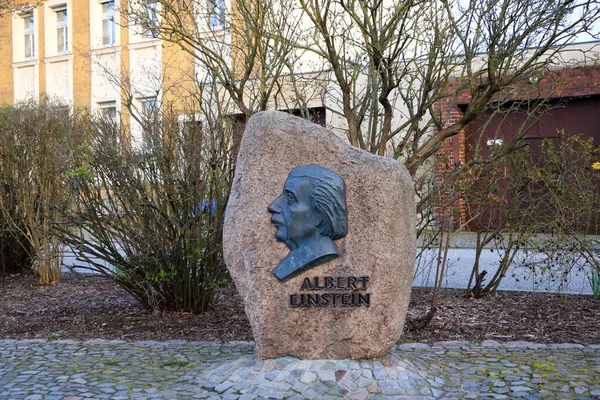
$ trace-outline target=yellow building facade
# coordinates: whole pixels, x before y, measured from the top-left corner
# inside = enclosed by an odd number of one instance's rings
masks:
[[[116,117],[120,112],[122,120],[129,122],[129,109],[142,110],[161,105],[181,97],[183,93],[192,91],[194,86],[194,63],[191,57],[183,52],[175,45],[165,42],[148,31],[128,23],[126,16],[121,13],[127,6],[122,0],[47,0],[31,5],[24,3],[15,7],[11,13],[0,16],[0,104],[12,105],[31,100],[39,101],[47,99],[75,107]]]

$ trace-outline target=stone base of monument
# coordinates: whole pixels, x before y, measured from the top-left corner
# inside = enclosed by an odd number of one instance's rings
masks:
[[[334,397],[356,399],[399,397],[406,399],[436,397],[443,393],[439,388],[443,387],[448,379],[441,368],[415,360],[409,356],[392,351],[389,355],[381,359],[373,360],[302,360],[292,357],[284,357],[275,359],[260,361],[253,355],[226,362],[204,371],[199,379],[204,389],[216,392],[224,396],[231,394],[240,398],[275,398],[314,399]]]

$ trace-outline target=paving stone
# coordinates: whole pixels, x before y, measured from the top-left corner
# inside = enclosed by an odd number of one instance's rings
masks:
[[[306,399],[307,399],[311,400],[316,398],[320,395],[317,392],[310,388],[309,388],[302,393],[302,396]]]
[[[316,392],[321,395],[322,395],[328,392],[329,391],[329,387],[320,382],[316,382],[311,388]]]
[[[470,342],[464,341],[445,341],[441,342],[436,342],[432,345],[437,346],[438,346],[449,349],[453,349],[460,348],[464,346],[468,346]]]
[[[366,389],[362,388],[355,391],[348,393],[346,397],[349,399],[358,400],[364,400],[368,398],[369,397],[369,393]]]
[[[403,394],[403,391],[398,383],[399,382],[387,380],[379,382],[379,387],[381,388],[381,392],[385,395],[399,395]]]
[[[427,350],[430,349],[430,345],[422,343],[405,343],[398,345],[395,347],[399,350],[408,350],[423,349]]]
[[[214,390],[220,393],[224,392],[228,389],[233,385],[233,383],[229,381],[226,381],[221,384],[216,386]],[[148,392],[148,390],[145,391]]]
[[[285,400],[303,400],[304,398],[303,396],[299,395],[294,395],[290,397],[285,398],[287,399]]]
[[[511,391],[516,392],[524,392],[531,391],[532,389],[532,388],[525,386],[511,386]]]
[[[316,381],[317,380],[317,376],[315,373],[308,371],[304,373],[300,379],[301,382],[306,384],[310,384]]]
[[[308,385],[299,381],[298,380],[291,388],[291,389],[297,392],[302,393],[308,389]]]
[[[584,346],[580,344],[568,343],[564,343],[560,344],[551,344],[550,346],[551,348],[560,349],[580,349],[584,348]]]
[[[357,386],[363,388],[371,385],[375,383],[370,379],[364,378],[365,377],[360,377],[356,383],[357,383]]]
[[[317,373],[318,378],[323,382],[329,381],[334,382],[336,381],[335,375],[334,371],[326,371],[322,370]]]
[[[383,369],[381,368],[379,368],[372,371],[373,374],[375,379],[378,380],[383,380],[388,378],[388,376],[387,372]]]

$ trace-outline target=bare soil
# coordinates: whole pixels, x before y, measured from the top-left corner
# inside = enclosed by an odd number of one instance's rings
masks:
[[[151,312],[140,307],[131,296],[109,279],[101,276],[66,274],[60,284],[41,286],[36,284],[32,274],[0,276],[0,338],[26,339],[31,338],[158,340],[182,339],[219,341],[252,340],[252,333],[239,296],[233,285],[219,290],[214,306],[209,312],[198,315],[176,312]],[[592,296],[517,292],[500,292],[485,299],[466,299],[462,290],[444,290],[440,297],[437,311],[429,324],[423,329],[405,332],[402,341],[432,342],[446,340],[463,340],[478,342],[488,339],[503,341],[521,340],[544,343],[565,343],[600,344],[600,300],[594,300]],[[415,325],[414,321],[427,312],[431,298],[431,289],[415,288],[411,296],[407,327]]]

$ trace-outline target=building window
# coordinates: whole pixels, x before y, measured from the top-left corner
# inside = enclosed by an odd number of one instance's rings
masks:
[[[159,24],[158,21],[157,4],[156,0],[146,0],[145,4],[146,16],[146,20],[145,24],[147,28],[144,34],[145,37],[150,38],[158,38],[158,33],[157,28]]]
[[[147,99],[141,99],[142,109],[143,116],[148,118],[152,118],[157,109],[157,102],[156,98],[149,98]]]
[[[24,54],[25,58],[31,58],[35,57],[34,27],[35,23],[34,17],[32,13],[26,14],[22,16],[24,23]]]
[[[98,102],[98,106],[101,116],[107,121],[117,123],[117,112],[116,101],[107,101],[105,102]]]
[[[111,46],[115,44],[116,40],[115,5],[114,1],[101,2],[102,12],[102,44],[106,46]]]
[[[57,53],[60,54],[68,53],[69,49],[68,36],[68,31],[67,8],[60,8],[55,10],[56,15],[57,43]]]
[[[223,27],[225,20],[225,0],[208,0],[209,14],[209,23],[211,28],[219,28]]]
[[[158,138],[153,137],[158,127],[158,104],[156,98],[147,98],[141,100],[141,108],[143,120],[143,125],[141,141],[141,148],[143,152],[149,152],[152,148],[152,142]]]

